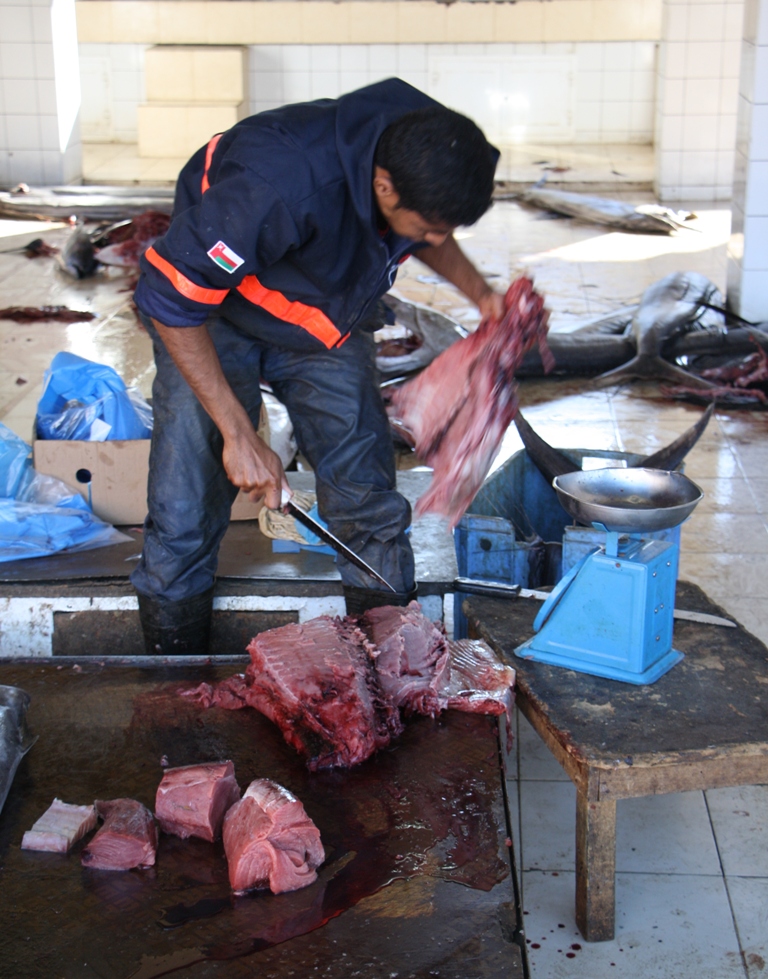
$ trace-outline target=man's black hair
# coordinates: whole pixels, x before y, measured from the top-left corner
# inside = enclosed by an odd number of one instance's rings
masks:
[[[497,153],[474,122],[461,114],[437,105],[409,112],[386,128],[380,138],[375,152],[375,164],[388,171],[400,198],[399,206],[417,212],[428,220],[443,223],[451,227],[474,224],[491,205]]]

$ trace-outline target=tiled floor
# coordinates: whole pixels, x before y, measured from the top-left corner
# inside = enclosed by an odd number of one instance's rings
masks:
[[[617,940],[589,945],[578,936],[574,921],[574,789],[523,718],[520,733],[510,760],[509,782],[531,970],[534,979],[626,977],[661,979],[761,979],[768,956],[768,785],[629,800],[618,803]],[[546,215],[508,203],[498,203],[477,227],[463,234],[463,245],[499,288],[522,270],[531,273],[548,300],[554,330],[569,330],[593,316],[636,301],[644,288],[673,270],[698,270],[723,287],[730,212],[723,208],[703,207],[692,229],[669,238],[623,234]],[[704,437],[687,458],[686,471],[707,494],[683,530],[681,573],[768,643],[768,412],[718,409]],[[136,327],[119,280],[103,276],[77,282],[65,278],[48,259],[31,261],[14,252],[0,255],[0,305],[61,303],[100,313],[92,324],[20,326],[0,320],[0,420],[28,439],[45,369],[57,350],[68,349],[112,366],[147,393],[153,372],[148,338]],[[664,399],[654,383],[598,390],[585,380],[525,381],[520,396],[528,421],[555,446],[648,452],[672,440],[701,416],[702,408]],[[408,262],[397,283],[402,295],[436,306],[470,325],[477,318],[459,294],[417,261]],[[504,456],[520,447],[514,430],[504,443]],[[53,230],[44,237],[59,241],[66,232]]]

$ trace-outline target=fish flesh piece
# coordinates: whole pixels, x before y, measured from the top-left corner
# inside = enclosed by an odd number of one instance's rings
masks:
[[[31,699],[28,693],[17,687],[0,685],[0,813],[4,805],[16,772],[21,760],[38,738],[30,736],[26,721],[26,715]]]
[[[657,379],[698,388],[708,388],[713,386],[710,382],[663,360],[663,350],[672,338],[700,327],[702,315],[707,313],[710,307],[722,305],[722,298],[716,286],[699,273],[672,273],[645,289],[631,323],[631,331],[635,341],[636,353],[632,360],[620,367],[600,375],[594,383],[604,386],[634,379]]]
[[[96,827],[98,819],[94,804],[83,806],[65,803],[55,797],[52,804],[24,835],[22,839],[21,849],[65,853],[77,842]]]
[[[558,476],[575,471],[580,468],[576,462],[563,453],[551,446],[534,431],[521,412],[517,413],[514,421],[524,446],[529,456],[549,484]],[[713,406],[710,406],[693,426],[664,448],[639,460],[631,467],[644,468],[652,468],[669,471],[677,468],[702,435],[713,413]],[[606,459],[606,467],[612,464],[610,460]]]
[[[317,879],[316,870],[326,858],[319,831],[296,796],[280,785],[268,779],[257,779],[249,785],[242,799],[231,807],[224,818],[223,837],[231,887],[236,894],[267,887],[275,894],[294,891],[309,885]]]
[[[512,712],[514,700],[515,669],[500,661],[490,647],[482,640],[448,640],[450,666],[449,677],[442,690],[448,709],[493,715],[507,714],[508,732],[511,733]]]
[[[515,196],[527,204],[586,222],[600,224],[632,232],[669,234],[673,231],[690,228],[685,222],[696,216],[688,212],[676,212],[661,205],[649,204],[635,206],[611,199],[548,188],[544,185],[546,177],[536,184]]]
[[[413,600],[406,608],[385,606],[368,610],[360,617],[360,626],[375,648],[375,666],[384,691],[394,704],[409,711],[435,717],[445,708],[446,702],[441,692],[450,670],[447,639],[422,612],[419,604]]]
[[[219,837],[225,813],[240,797],[240,789],[235,779],[234,766],[230,760],[216,763],[206,763],[166,769],[157,790],[155,808],[155,816],[163,831],[184,838],[195,836],[212,842]]]
[[[429,489],[416,503],[416,514],[434,512],[446,516],[453,529],[474,498],[498,452],[503,437],[517,410],[515,371],[529,348],[537,344],[545,367],[555,366],[546,342],[548,316],[542,297],[536,293],[529,278],[521,277],[511,284],[505,298],[505,312],[500,321],[490,318],[483,320],[475,333],[452,345],[415,378],[393,392],[388,410],[390,423],[410,438],[418,457],[434,471]]]
[[[55,306],[30,307],[14,306],[0,309],[0,320],[5,319],[24,324],[35,322],[55,321],[64,323],[87,322],[96,318],[95,314],[87,311],[73,310],[66,306],[59,305]]]
[[[154,866],[158,839],[155,820],[147,808],[135,800],[122,798],[108,801],[96,801],[95,805],[98,815],[105,821],[94,837],[82,851],[81,862],[86,867],[103,870],[124,870]]]

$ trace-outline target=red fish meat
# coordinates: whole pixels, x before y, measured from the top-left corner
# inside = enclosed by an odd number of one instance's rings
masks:
[[[157,844],[157,828],[152,814],[140,802],[130,799],[117,799],[109,801],[96,801],[95,805],[99,816],[104,819],[104,823],[89,844],[82,850],[81,861],[84,866],[104,870],[126,870],[138,867],[149,867],[155,864]]]
[[[64,803],[56,797],[44,814],[34,823],[32,828],[24,833],[21,845],[21,849],[65,853],[80,839],[97,826],[97,814],[94,805],[82,806]]]
[[[419,458],[434,469],[430,488],[417,502],[416,513],[434,512],[447,516],[452,528],[456,525],[476,494],[489,470],[518,406],[514,375],[526,352],[537,343],[546,372],[555,364],[546,342],[548,316],[542,297],[536,293],[529,278],[521,277],[511,284],[505,298],[505,312],[500,321],[489,317],[482,321],[476,332],[450,346],[415,378],[393,392],[388,410],[393,426],[409,436]]]
[[[184,839],[190,836],[196,836],[212,842],[219,837],[225,812],[240,798],[240,789],[235,779],[233,762],[229,761],[214,763],[207,763],[167,769],[157,789],[155,808],[155,816],[164,832],[176,835]]]
[[[325,858],[319,831],[307,814],[301,802],[285,788],[268,779],[259,779],[250,784],[242,799],[231,807],[224,818],[223,837],[232,889],[238,894],[254,889],[268,887],[275,895],[309,886],[317,877],[316,870]]]
[[[419,604],[413,600],[407,608],[387,606],[370,609],[361,617],[360,625],[375,648],[375,666],[385,692],[397,707],[435,717],[446,705],[439,691],[447,680],[450,669],[447,639],[422,612]]]

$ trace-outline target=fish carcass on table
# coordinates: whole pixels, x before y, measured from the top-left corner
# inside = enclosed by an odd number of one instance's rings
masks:
[[[0,191],[0,216],[13,218],[56,219],[66,222],[73,216],[83,220],[117,220],[138,214],[150,208],[170,214],[173,208],[174,188],[154,187],[143,187],[139,189],[122,186],[76,185],[37,188],[20,185],[10,191]]]
[[[96,801],[95,805],[99,816],[104,819],[104,823],[90,842],[82,851],[81,862],[86,867],[103,870],[126,870],[154,865],[158,840],[156,823],[150,811],[136,800],[122,798],[108,801]]]
[[[26,722],[26,715],[30,702],[30,697],[25,691],[13,686],[0,685],[0,813],[4,805],[18,766],[24,756],[37,740],[29,734]]]
[[[244,677],[236,677],[213,688],[205,684],[190,692],[203,706],[254,707],[279,727],[286,741],[307,758],[310,771],[337,766],[350,767],[363,761],[401,732],[402,726],[397,710],[383,693],[365,635],[350,621],[321,616],[301,624],[291,624],[263,632],[255,637],[247,648],[252,660]]]
[[[350,767],[363,761],[403,731],[398,709],[433,716],[448,708],[511,717],[515,670],[501,663],[484,643],[463,644],[447,640],[423,614],[417,601],[405,608],[388,606],[366,612],[357,625],[352,619],[338,620],[323,616],[300,625],[288,625],[260,633],[248,647],[253,660],[245,675],[236,675],[214,686],[205,683],[180,693],[203,706],[230,709],[252,706],[276,723],[287,742],[308,758],[310,771],[333,766]],[[360,695],[360,680],[368,691]]]
[[[155,816],[163,831],[184,838],[195,836],[212,842],[219,837],[225,813],[240,797],[240,789],[235,779],[234,766],[230,760],[216,763],[206,763],[166,769],[157,790],[155,808]]]
[[[687,228],[685,221],[695,216],[688,212],[675,212],[661,205],[649,204],[634,206],[616,200],[546,188],[545,177],[530,188],[514,196],[525,203],[586,222],[600,224],[632,232],[668,234],[672,231]]]
[[[285,788],[268,779],[258,779],[251,783],[241,799],[231,807],[224,818],[223,837],[231,887],[236,894],[267,887],[275,894],[294,891],[307,886],[317,880],[316,870],[326,858],[319,831],[307,814],[301,802]]]
[[[30,850],[65,853],[84,836],[96,827],[98,817],[94,804],[83,806],[64,803],[56,797],[49,808],[33,825],[31,829],[25,832],[22,839],[21,848]]]
[[[416,513],[435,512],[445,515],[454,528],[480,488],[499,449],[503,437],[517,410],[515,371],[529,348],[537,344],[546,369],[555,366],[546,342],[548,316],[542,297],[536,293],[529,278],[521,277],[510,285],[505,298],[506,311],[501,320],[485,319],[474,333],[452,345],[415,378],[393,392],[388,409],[391,424],[410,438],[418,457],[433,469],[432,485],[416,504]]]

